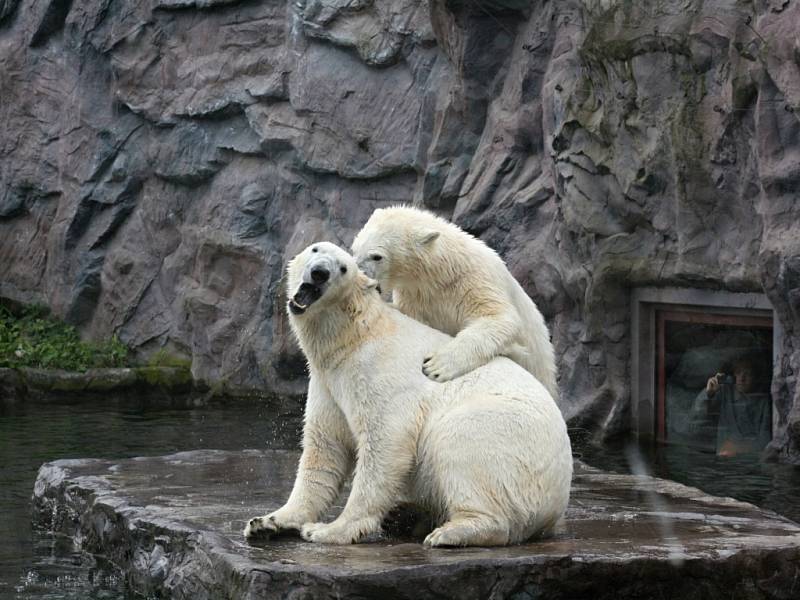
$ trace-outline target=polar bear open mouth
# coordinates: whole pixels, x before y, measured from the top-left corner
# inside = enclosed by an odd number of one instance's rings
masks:
[[[319,286],[311,283],[302,283],[297,292],[288,302],[290,311],[295,315],[303,314],[309,306],[318,300],[322,296],[323,292]]]

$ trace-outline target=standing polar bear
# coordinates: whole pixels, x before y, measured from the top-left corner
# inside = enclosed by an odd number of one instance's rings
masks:
[[[307,541],[347,545],[379,530],[384,517],[399,501],[410,502],[430,511],[439,525],[424,541],[431,546],[506,545],[549,532],[567,507],[572,470],[571,448],[565,424],[553,399],[540,382],[511,360],[499,356],[456,381],[440,384],[427,379],[418,366],[427,351],[447,345],[452,338],[408,317],[381,300],[375,283],[362,273],[349,253],[330,243],[316,243],[291,260],[288,273],[290,323],[309,362],[310,378],[303,436],[303,449],[293,490],[285,505],[269,515],[250,519],[244,533],[248,536],[296,528]],[[352,488],[342,514],[331,523],[316,523],[337,498],[343,483],[354,467]]]
[[[448,381],[467,373],[500,355],[509,357],[535,376],[557,401],[558,397],[554,352],[544,318],[534,303],[511,274],[503,261],[492,249],[455,225],[423,210],[400,206],[376,210],[355,238],[351,248],[359,266],[385,290],[391,290],[394,304],[404,313],[434,328],[454,336],[453,340],[424,357],[423,372],[436,381]]]

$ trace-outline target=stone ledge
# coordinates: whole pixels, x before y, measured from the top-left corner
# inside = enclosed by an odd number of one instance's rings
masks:
[[[605,473],[577,463],[570,506],[562,531],[553,539],[500,549],[426,549],[415,540],[391,539],[344,547],[313,545],[290,536],[250,545],[240,534],[247,518],[278,508],[290,492],[298,454],[290,451],[256,451],[228,452],[204,450],[159,457],[112,461],[87,459],[58,461],[42,465],[34,489],[35,519],[46,528],[71,538],[87,551],[103,554],[120,567],[134,589],[144,594],[166,594],[173,598],[300,598],[371,597],[421,599],[450,597],[508,599],[579,598],[605,599],[632,598],[794,598],[800,576],[800,526],[775,514],[736,500],[708,496],[699,490],[660,479]]]
[[[113,368],[91,369],[84,372],[67,371],[55,369],[23,368],[18,369],[0,368],[0,392],[4,392],[0,400],[13,395],[25,397],[29,396],[42,397],[52,394],[81,394],[104,393],[145,388],[180,394],[195,391],[203,391],[208,388],[197,385],[188,369],[177,367],[134,367],[132,368]]]
[[[201,406],[216,402],[268,402],[271,411],[278,417],[301,421],[306,394],[287,393],[281,394],[265,392],[263,388],[236,386],[224,381],[211,383],[193,379],[189,369],[181,367],[141,367],[92,369],[82,372],[47,369],[25,368],[0,368],[0,403],[13,404],[21,401],[66,402],[95,397],[107,400],[123,400],[132,398],[167,406]]]

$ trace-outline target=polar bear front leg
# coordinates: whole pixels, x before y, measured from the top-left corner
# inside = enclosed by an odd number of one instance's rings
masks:
[[[402,449],[403,444],[393,443],[389,436],[377,432],[373,440],[363,445],[359,452],[351,492],[344,509],[339,517],[330,523],[307,523],[301,529],[301,536],[308,541],[332,544],[349,544],[357,542],[367,535],[380,531],[381,524],[385,516],[397,502],[413,464],[413,455],[411,451]]]
[[[461,376],[483,365],[501,354],[512,345],[519,327],[518,322],[512,313],[502,313],[497,315],[481,317],[472,321],[449,342],[424,358],[422,367],[423,373],[434,381],[445,382]]]
[[[244,531],[245,537],[267,536],[289,529],[300,530],[305,523],[316,520],[329,508],[339,495],[344,480],[351,470],[353,460],[352,441],[344,416],[312,374],[310,382],[306,410],[306,421],[303,433],[303,448],[293,489],[285,505],[272,513],[250,519]]]

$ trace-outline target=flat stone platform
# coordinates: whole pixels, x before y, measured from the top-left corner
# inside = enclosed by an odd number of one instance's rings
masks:
[[[709,496],[696,489],[654,478],[606,473],[577,463],[570,508],[561,532],[552,539],[507,548],[427,549],[414,539],[389,539],[343,547],[316,545],[291,536],[250,544],[241,535],[246,519],[278,508],[289,494],[299,453],[286,451],[225,452],[208,450],[118,461],[96,460],[61,460],[41,466],[34,492],[35,518],[44,526],[71,538],[88,552],[103,554],[121,569],[134,589],[146,594],[193,600],[276,598],[288,599],[349,598],[407,599],[480,598],[526,600],[552,598],[576,599],[671,598],[690,599],[800,598],[800,526],[778,515],[735,500]]]

